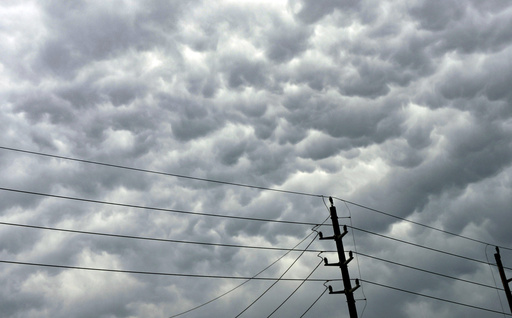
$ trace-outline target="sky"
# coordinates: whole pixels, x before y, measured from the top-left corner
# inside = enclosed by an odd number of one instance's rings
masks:
[[[341,225],[349,225],[343,240],[345,250],[356,252],[348,267],[353,286],[357,277],[361,286],[353,292],[359,317],[502,317],[510,313],[494,259],[495,247],[499,245],[507,276],[512,277],[511,191],[512,181],[512,2],[504,0],[404,0],[149,1],[1,1],[0,5],[0,279],[1,317],[170,317],[195,308],[231,290],[227,295],[179,317],[266,317],[276,310],[272,317],[350,317],[344,295],[323,293],[328,285],[342,291],[340,268],[323,266],[321,257],[337,262],[335,241],[317,239],[315,230],[331,236],[328,196],[333,196]],[[239,278],[280,278],[284,280],[244,280]],[[298,248],[314,250],[286,252],[302,241]]]

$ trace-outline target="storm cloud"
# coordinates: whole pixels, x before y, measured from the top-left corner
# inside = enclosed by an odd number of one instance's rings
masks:
[[[348,1],[86,1],[25,1],[0,3],[0,169],[2,177],[0,184],[0,306],[4,317],[169,317],[200,305],[232,289],[244,281],[226,278],[164,276],[157,273],[251,277],[286,253],[280,250],[172,243],[171,240],[290,249],[328,217],[325,197],[334,196],[341,223],[350,226],[344,249],[358,252],[349,267],[351,278],[362,278],[362,287],[355,292],[359,316],[414,317],[494,317],[507,310],[504,293],[495,287],[494,245],[500,246],[504,265],[512,268],[510,218],[512,175],[512,5],[504,1]],[[182,317],[235,317],[264,292],[272,282],[253,280],[217,300]],[[325,289],[323,281],[306,282],[274,316],[299,317]],[[298,281],[281,281],[241,316],[258,317],[269,315],[299,285]],[[323,295],[307,315],[311,317],[349,317],[343,295]],[[306,252],[284,278],[305,278],[321,260],[316,253]],[[292,252],[259,276],[279,277],[300,253]],[[339,269],[320,266],[311,278],[340,280]],[[28,265],[22,263],[121,270],[109,272]],[[334,242],[315,240],[310,249],[334,251]],[[306,224],[275,223],[267,220],[287,220]],[[321,254],[334,263],[335,252]],[[329,282],[336,289],[342,289],[340,281]],[[196,213],[235,216],[222,218]],[[439,298],[472,306],[443,302]],[[322,225],[324,235],[332,229]],[[406,291],[432,296],[435,300]],[[314,236],[299,246],[303,249]]]

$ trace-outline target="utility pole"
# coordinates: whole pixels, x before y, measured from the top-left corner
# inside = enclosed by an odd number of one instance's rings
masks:
[[[324,260],[324,266],[340,266],[344,288],[342,291],[334,291],[330,285],[329,288],[329,294],[345,294],[347,300],[350,318],[358,318],[353,292],[360,286],[358,278],[356,281],[356,286],[352,287],[348,270],[348,264],[353,258],[352,252],[349,252],[349,260],[346,259],[342,239],[347,233],[347,227],[345,224],[343,234],[340,230],[336,208],[333,204],[333,199],[329,196],[329,200],[331,204],[330,213],[333,227],[334,235],[329,237],[323,237],[322,232],[319,232],[319,240],[334,239],[336,243],[339,262],[335,263],[329,263],[326,257]]]
[[[507,279],[501,260],[500,252],[498,247],[496,247],[496,253],[494,254],[495,258],[498,268],[502,282],[505,292],[509,305],[512,314],[512,296],[511,291],[509,286],[509,282],[512,281],[512,279]]]

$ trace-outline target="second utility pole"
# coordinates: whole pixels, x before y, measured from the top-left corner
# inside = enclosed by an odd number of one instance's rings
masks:
[[[333,200],[329,196],[329,200],[331,204],[330,210],[330,214],[333,226],[334,236],[330,237],[323,237],[322,232],[319,233],[320,239],[335,239],[339,261],[338,263],[329,263],[325,257],[324,262],[326,266],[340,266],[343,281],[344,289],[343,291],[332,291],[332,287],[329,285],[329,290],[331,294],[344,293],[347,300],[350,318],[358,318],[353,292],[359,287],[359,281],[356,279],[356,285],[353,289],[352,287],[347,265],[352,259],[352,252],[349,253],[350,259],[346,259],[342,240],[343,236],[347,233],[347,229],[345,225],[343,234],[340,230],[336,208],[333,204]]]
[[[496,247],[496,253],[494,254],[497,265],[502,282],[505,292],[509,305],[512,314],[512,294],[510,288],[508,284],[512,281],[512,279],[507,279],[501,259],[500,252],[498,247]]]

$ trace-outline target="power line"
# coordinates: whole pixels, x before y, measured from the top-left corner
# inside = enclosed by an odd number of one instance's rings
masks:
[[[213,246],[239,248],[282,251],[293,252],[291,251],[300,252],[337,252],[335,251],[326,251],[316,250],[296,249],[297,246],[291,248],[273,247],[257,246],[233,244],[212,243],[192,241],[167,239],[146,237],[95,232],[75,230],[31,225],[4,222],[0,222],[1,225],[47,230],[65,232],[70,233],[91,235],[113,237],[127,239],[132,239],[153,241],[186,244]],[[384,259],[355,251],[354,253],[365,257],[388,263],[431,274],[464,282],[493,289],[504,290],[497,287],[471,281],[443,274],[400,263]]]
[[[123,207],[142,209],[159,211],[163,212],[178,213],[183,214],[194,215],[223,218],[236,219],[250,221],[254,221],[278,223],[304,225],[315,226],[319,224],[315,223],[309,222],[304,222],[281,220],[277,220],[260,218],[248,217],[225,215],[209,213],[204,213],[180,210],[152,207],[129,204],[120,203],[97,200],[66,196],[43,193],[23,190],[8,188],[0,187],[0,190],[20,193],[41,196],[62,199],[77,201],[100,204]]]
[[[247,283],[253,278],[258,276],[269,268],[275,264],[291,252],[292,251],[287,251],[287,252],[263,269],[253,276],[252,278],[245,281],[226,292],[202,304],[185,311],[174,315],[168,318],[172,318],[177,317],[184,314],[200,308],[226,295],[232,292]],[[311,232],[298,243],[292,248],[295,249],[314,233],[315,232]]]
[[[0,149],[22,153],[35,155],[59,159],[91,164],[115,168],[141,172],[174,177],[200,181],[227,185],[247,188],[261,190],[306,196],[315,197],[326,197],[323,195],[304,192],[287,190],[283,189],[278,189],[246,184],[203,178],[171,173],[139,168],[101,162],[51,154],[40,152],[26,150],[10,147],[0,146]],[[401,217],[373,208],[358,203],[333,196],[334,199],[378,213],[394,218],[447,234],[483,244],[496,245],[503,249],[510,250],[512,251],[512,248],[491,244],[487,242],[441,229],[415,221],[414,221]]]
[[[440,301],[463,306],[475,309],[477,309],[494,313],[501,314],[509,316],[512,316],[512,314],[510,314],[482,307],[472,305],[459,302],[445,299],[428,295],[423,294],[395,287],[366,280],[360,279],[361,282],[363,282],[382,287],[399,291],[415,295]]]
[[[373,208],[354,202],[333,196],[334,199],[365,209],[374,212],[381,214],[417,225],[446,234],[461,238],[468,240],[486,245],[496,245],[480,240],[476,239],[466,236],[458,234],[445,230],[441,229],[422,223],[405,218],[394,215],[377,209]],[[502,246],[498,247],[509,250],[512,250],[512,248]]]
[[[268,318],[270,317],[286,303],[304,283],[305,281],[306,280],[302,281],[290,295],[273,311],[266,317]],[[306,278],[307,279],[314,273],[323,262],[323,260],[321,260],[317,265]]]
[[[274,247],[259,246],[235,244],[214,243],[182,240],[168,239],[147,237],[127,235],[98,232],[76,230],[41,226],[23,224],[4,222],[0,221],[0,225],[12,226],[19,227],[36,229],[45,230],[65,232],[69,233],[90,235],[111,237],[127,239],[145,240],[152,241],[173,243],[212,246],[227,247],[238,248],[253,249],[264,250],[287,251],[292,252],[290,251],[300,252],[304,251],[309,252],[336,252],[334,251],[310,250],[305,250],[292,248]]]
[[[494,286],[489,285],[476,282],[459,278],[447,275],[432,271],[427,270],[412,266],[388,260],[358,252],[354,252],[354,253],[362,256],[391,264],[400,266],[419,271],[434,275],[440,276],[442,277],[451,279],[480,286],[485,287],[492,289],[503,290]]]
[[[267,219],[250,217],[234,216],[209,213],[202,213],[182,210],[159,208],[112,202],[88,199],[66,196],[43,193],[9,188],[0,187],[0,190],[26,194],[62,199],[77,201],[100,204],[124,207],[151,210],[160,211],[164,212],[203,216],[224,218],[251,221],[269,222],[302,225],[316,226],[321,225],[317,223]],[[414,246],[453,256],[485,264],[487,264],[487,262],[436,249],[399,239],[391,237],[381,234],[351,226],[349,226],[353,229],[374,235],[386,238]],[[512,270],[512,268],[504,267],[509,270]]]
[[[0,149],[8,150],[23,153],[48,157],[72,161],[103,166],[134,171],[174,177],[199,181],[221,184],[253,189],[270,191],[298,195],[316,197],[323,197],[321,195],[303,192],[271,188],[260,186],[239,183],[223,181],[205,178],[195,177],[185,175],[138,168],[89,160],[80,159],[66,156],[60,156],[41,152],[31,151],[15,148],[0,146]]]
[[[277,281],[279,280],[290,281],[302,281],[305,279],[297,278],[281,278],[259,277],[236,276],[218,275],[191,274],[159,272],[141,271],[111,269],[91,267],[72,266],[64,265],[40,263],[27,262],[3,260],[0,260],[0,263],[31,266],[54,268],[64,269],[83,270],[99,272],[124,273],[129,274],[154,275],[163,276],[185,277],[198,278],[224,279],[245,280],[253,279],[251,280]],[[328,280],[326,279],[310,278],[305,281],[312,282],[322,282]]]
[[[262,187],[238,183],[228,182],[168,173],[122,166],[73,158],[34,152],[0,146],[0,149],[5,149],[61,159],[71,160],[86,163],[143,172],[216,183],[262,190],[274,191],[283,193],[319,197],[323,197],[322,195]],[[0,188],[0,190],[16,192],[72,200],[134,208],[189,214],[213,217],[217,217],[255,221],[308,225],[317,225],[319,224],[302,222],[233,216],[205,213],[148,207],[118,203],[69,197],[19,190],[4,188]],[[209,243],[163,239],[139,237],[133,236],[71,230],[33,226],[17,225],[0,222],[0,224],[35,228],[85,234],[158,241],[191,244],[259,249],[290,251],[300,251],[304,252],[307,250],[298,250],[275,247],[249,246],[245,245]],[[28,263],[5,261],[0,261],[5,263],[66,268],[95,270],[132,273],[195,277],[245,279],[241,277],[205,275],[142,272],[98,269],[79,267],[73,267],[57,265]],[[483,241],[475,239],[404,218],[356,203],[335,197],[335,199],[378,213],[450,235],[466,239],[475,242],[483,244],[489,244]],[[461,258],[486,264],[486,262],[424,246],[372,232],[352,227],[354,229],[383,237],[404,243]],[[457,280],[473,283],[465,280],[417,268],[399,263],[381,259],[360,253],[355,253],[357,254],[393,264]],[[497,313],[501,312],[490,310],[483,308],[446,300],[375,283],[374,284],[381,286],[403,291],[430,298]],[[491,286],[477,283],[474,284],[490,288],[496,288]],[[273,280],[269,278],[251,278],[249,279]],[[507,251],[512,249],[499,246]],[[372,282],[360,279],[371,284]]]
[[[418,244],[403,240],[388,236],[370,231],[362,229],[352,226],[347,226],[349,227],[355,230],[356,230],[381,237],[396,241],[402,243],[421,248],[452,256],[475,262],[481,263],[487,265],[488,263],[484,261],[476,259],[445,251],[433,248]],[[512,270],[512,268],[504,267],[505,268],[511,270]]]
[[[203,213],[188,211],[143,206],[128,204],[103,201],[66,196],[56,195],[37,192],[0,187],[0,190],[21,193],[42,196],[70,200],[92,203],[142,209],[153,210],[174,213],[205,216],[253,221],[267,222],[316,226],[320,224],[317,223],[277,220],[259,218],[235,216],[224,215],[208,213]],[[453,256],[481,263],[487,264],[487,262],[451,253],[417,244],[370,231],[361,229],[353,226],[349,226],[353,229],[374,235],[386,238],[414,246]],[[512,270],[511,268],[505,267],[507,269]]]
[[[325,293],[328,289],[327,286],[324,290],[318,297],[306,310],[299,318],[303,318],[306,314],[318,301]]]
[[[291,264],[280,276],[278,280],[274,281],[265,291],[250,304],[241,312],[236,316],[234,317],[236,318],[240,316],[259,300],[262,297],[274,286],[275,286],[279,280],[283,278],[283,277],[294,265],[300,258],[304,253],[305,252],[301,252],[301,253]],[[312,241],[307,245],[305,249],[307,250],[312,243],[316,240],[316,238],[319,234],[317,233],[314,237]],[[322,224],[326,222],[328,219],[327,217]]]
[[[169,239],[146,237],[127,235],[98,232],[76,230],[41,226],[23,224],[6,222],[0,222],[0,225],[46,230],[57,231],[78,234],[113,237],[118,238],[143,240],[172,243],[187,244],[211,246],[228,247],[264,250],[286,251],[291,252],[291,251],[300,252],[337,252],[333,250],[306,250],[291,248],[258,246],[235,244],[215,243],[181,240]],[[355,254],[385,262],[436,275],[482,286],[494,289],[500,289],[493,286],[478,283],[450,276],[422,269],[396,262],[387,260],[355,251]],[[393,239],[390,236],[386,238]],[[369,232],[375,234],[377,233]]]
[[[323,252],[316,250],[303,250],[292,248],[265,247],[228,244],[222,244],[198,242],[142,237],[94,232],[82,231],[47,227],[0,222],[0,224],[5,225],[22,227],[67,232],[73,233],[105,236],[156,241],[192,244],[234,247],[269,250],[278,250],[290,252],[292,251],[311,252]],[[146,272],[134,271],[116,270],[89,268],[82,267],[42,264],[20,262],[4,261],[0,261],[4,263],[18,264],[39,266],[54,267],[73,269],[80,269],[127,273],[146,274],[180,276],[193,277],[218,278],[248,279],[243,284],[253,279],[268,280],[277,280],[279,279],[261,278],[257,278],[254,276],[249,278],[245,277],[219,276],[207,275],[200,275],[165,273]],[[424,272],[435,275],[476,285],[499,290],[500,288],[463,279],[407,265],[400,263],[387,260],[359,252],[355,254],[384,262]],[[303,282],[308,280],[309,276],[303,281]],[[324,251],[327,252],[335,252],[333,251]],[[283,257],[288,254],[287,252]],[[176,317],[176,315],[171,317]]]

